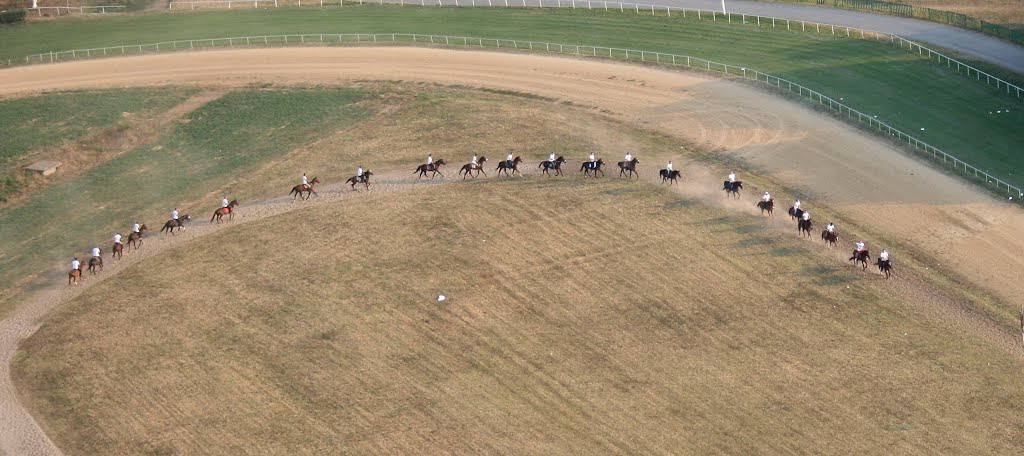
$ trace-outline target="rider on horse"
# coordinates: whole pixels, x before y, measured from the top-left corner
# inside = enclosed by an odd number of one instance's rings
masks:
[[[299,183],[303,186],[308,186],[307,176],[304,172],[301,177],[301,182]]]
[[[765,191],[762,197],[762,201],[768,203],[766,202],[770,202],[772,199],[770,193],[767,191]]]
[[[95,246],[94,246],[91,251],[92,255],[93,258],[97,258],[101,260],[101,251],[99,247]]]
[[[673,170],[673,165],[671,160],[669,161],[668,162],[666,168],[669,174],[671,174]]]
[[[879,260],[884,264],[888,264],[890,260],[889,259],[889,252],[885,249],[884,249],[880,252],[879,256]]]
[[[428,154],[426,161],[427,168],[429,169],[433,163],[433,161],[432,154]]]
[[[590,152],[588,159],[588,168],[593,170],[596,166],[596,161],[594,153]]]
[[[833,223],[831,222],[830,221],[826,228],[826,231],[831,234],[835,234],[834,233],[835,228]]]
[[[136,234],[140,233],[140,224],[137,222],[135,222],[132,227],[132,233],[136,233]]]
[[[71,269],[72,271],[81,269],[81,263],[78,259],[77,257],[74,257],[71,263]]]
[[[356,177],[356,181],[358,182],[362,182],[363,180],[363,169],[361,165],[358,165],[357,170]]]
[[[179,216],[177,208],[174,208],[171,212],[171,219],[178,222]]]
[[[477,164],[478,158],[475,152],[471,158],[470,163],[470,164],[474,166],[478,165]]]
[[[804,213],[803,211],[802,219],[805,221],[810,221],[811,217],[809,212],[805,211]]]
[[[548,161],[552,163],[553,163],[556,161],[556,157],[554,152],[551,152],[549,155]]]
[[[736,175],[734,172],[730,172],[730,173],[727,177],[728,180],[730,184],[732,184],[736,182]]]
[[[506,162],[506,166],[509,168],[513,168],[513,160],[514,160],[512,152],[510,151],[507,156]]]
[[[855,249],[853,253],[853,257],[850,259],[854,259],[858,258],[865,249],[865,244],[861,241],[858,240],[855,244]]]
[[[222,195],[221,207],[224,208],[228,208],[229,202],[225,195]]]
[[[119,232],[115,232],[114,238],[113,238],[115,246],[119,244],[121,244],[121,239],[122,237],[120,233]]]
[[[793,207],[794,213],[799,210],[800,210],[801,203],[799,199],[796,199],[793,204]]]

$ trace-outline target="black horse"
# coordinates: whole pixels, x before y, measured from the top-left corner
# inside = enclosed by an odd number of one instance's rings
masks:
[[[853,256],[849,257],[849,261],[853,261],[855,265],[858,263],[862,264],[862,270],[866,270],[870,257],[869,252],[866,248],[865,250],[858,252],[854,250]]]
[[[563,175],[560,168],[562,164],[567,161],[561,156],[560,156],[553,161],[547,160],[544,161],[539,164],[538,168],[542,168],[542,173],[546,175],[550,176],[549,170],[555,170],[555,175],[558,176]]]
[[[430,164],[422,164],[418,166],[414,172],[414,174],[419,173],[419,178],[425,177],[428,172],[432,172],[430,178],[432,179],[439,174],[444,178],[444,174],[440,172],[440,167],[445,164],[444,159],[440,159]]]
[[[513,175],[519,173],[518,168],[519,163],[522,161],[521,157],[517,156],[512,160],[504,160],[499,162],[497,167],[495,170],[498,172],[495,174],[499,175],[503,172],[508,176]],[[509,170],[512,170],[510,175]]]
[[[597,173],[600,172],[603,177],[604,175],[604,171],[600,168],[604,165],[603,158],[600,158],[593,162],[584,162],[581,166],[580,171],[585,172],[585,177],[589,177],[591,171],[594,171],[594,176],[592,177],[597,177]]]
[[[838,237],[834,232],[830,232],[826,229],[821,232],[821,238],[827,243],[829,248],[833,247],[833,246],[837,245]]]
[[[174,234],[176,229],[180,230],[184,228],[184,222],[189,221],[191,216],[186,214],[178,219],[174,219],[168,220],[160,231],[162,234],[166,231],[170,233],[170,234]]]
[[[812,220],[805,220],[801,218],[798,222],[797,226],[799,234],[804,235],[811,238],[811,229],[813,224]]]
[[[723,181],[723,190],[727,191],[727,196],[734,196],[739,199],[741,193],[738,191],[742,189],[742,181],[737,181],[733,182],[727,181]]]
[[[891,275],[891,268],[892,270],[891,260],[884,261],[879,258],[876,262],[876,265],[881,273],[884,273],[886,279],[889,279]],[[1021,324],[1024,325],[1024,323]]]
[[[660,174],[663,183],[668,182],[669,185],[675,184],[678,185],[677,181],[680,176],[680,170],[674,170],[670,171],[666,169],[661,169]]]
[[[790,207],[788,211],[788,213],[792,218],[797,219],[802,218],[803,215],[805,211],[801,209],[793,208],[795,207]]]
[[[770,218],[773,212],[774,202],[772,198],[768,201],[758,201],[757,206],[761,211],[761,213],[763,216],[766,211]]]
[[[620,169],[620,178],[624,176],[631,179],[634,173],[638,179],[640,175],[636,172],[635,168],[639,161],[637,158],[634,158],[629,161],[618,162],[617,164]]]

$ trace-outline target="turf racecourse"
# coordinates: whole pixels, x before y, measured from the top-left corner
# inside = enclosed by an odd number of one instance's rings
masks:
[[[493,8],[432,8],[385,6],[348,6],[340,8],[286,8],[266,10],[188,12],[101,18],[74,19],[0,29],[0,58],[22,59],[27,54],[67,49],[155,42],[167,40],[290,33],[428,33],[537,40],[562,43],[607,46],[684,54],[752,68],[795,81],[849,104],[1001,178],[1013,182],[1024,173],[1024,158],[1012,152],[1024,146],[1024,132],[1016,127],[1024,122],[1024,109],[1018,109],[1019,101],[916,55],[882,43],[815,35],[746,25],[701,21],[690,18],[641,16],[601,11],[528,10]]]
[[[1021,410],[1019,363],[975,342],[952,338],[880,281],[818,262],[794,239],[760,243],[762,225],[746,217],[735,218],[643,183],[581,179],[492,181],[420,187],[323,204],[230,229],[149,260],[94,288],[52,316],[50,323],[24,345],[17,377],[56,440],[69,454],[208,453],[223,454],[509,452],[547,453],[724,452],[784,453],[809,449],[871,453],[893,451],[999,453],[1011,450],[1022,434],[996,424],[1015,422]],[[153,269],[164,262],[192,265],[156,274]],[[291,236],[298,220],[304,235]]]

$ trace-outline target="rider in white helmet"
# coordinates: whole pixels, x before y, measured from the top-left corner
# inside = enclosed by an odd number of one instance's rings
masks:
[[[765,191],[762,197],[762,201],[764,202],[768,202],[771,201],[771,196],[769,192],[767,191]]]
[[[470,164],[476,165],[477,163],[478,158],[475,152],[471,158]]]
[[[171,212],[171,216],[172,220],[178,220],[179,216],[179,214],[177,208],[174,208]]]
[[[229,204],[229,202],[226,197],[226,195],[222,195],[222,199],[221,204],[222,208],[227,208]]]
[[[305,185],[304,186],[308,185],[308,182],[307,177],[305,173],[303,173],[301,177],[301,185]]]
[[[793,202],[793,207],[794,211],[795,211],[800,209],[801,203],[799,199],[796,199],[794,203]]]
[[[834,232],[835,228],[833,223],[831,222],[830,221],[826,228],[826,231],[829,233],[834,234]]]
[[[120,233],[116,231],[113,239],[115,245],[120,244],[121,244],[121,239],[122,237]]]
[[[430,166],[433,162],[432,154],[428,154],[428,156],[426,160],[426,164]]]
[[[736,175],[734,172],[730,172],[730,173],[727,177],[729,182],[731,183],[735,183],[736,179]]]
[[[811,217],[809,212],[805,211],[802,216],[803,220],[805,221],[809,221]]]
[[[556,161],[556,156],[554,152],[552,152],[549,154],[548,161],[549,161],[553,163]]]
[[[101,251],[98,247],[94,246],[92,249],[91,253],[94,258],[99,258],[101,255]]]
[[[511,163],[513,160],[513,155],[511,151],[507,154],[507,156],[506,160],[511,164]]]
[[[357,165],[357,173],[356,175],[357,181],[361,182],[363,178],[363,169],[361,165]]]
[[[596,166],[596,161],[595,156],[593,152],[591,152],[588,157],[589,163],[589,168],[595,168]]]
[[[853,253],[853,255],[851,259],[855,259],[863,252],[865,248],[865,244],[861,241],[858,240],[855,244],[855,249]]]
[[[633,157],[631,153],[630,152],[626,152],[625,157],[625,162],[629,162],[632,161]]]
[[[74,257],[71,263],[71,270],[77,270],[81,269],[81,263],[78,259],[77,257]]]
[[[879,256],[879,260],[884,263],[888,263],[889,261],[889,252],[885,249],[884,249],[880,252]]]
[[[671,160],[669,161],[668,162],[666,168],[669,173],[671,173],[673,170],[673,165]]]

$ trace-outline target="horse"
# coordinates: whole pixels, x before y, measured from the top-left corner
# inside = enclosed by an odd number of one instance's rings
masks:
[[[795,207],[790,207],[788,211],[788,214],[792,217],[790,218],[798,219],[802,218],[803,214],[805,211],[801,209],[793,208]]]
[[[353,191],[357,191],[354,186],[358,183],[363,183],[367,191],[369,190],[370,178],[373,174],[371,171],[368,170],[364,172],[362,176],[353,176],[346,180],[346,183],[350,184]]]
[[[481,156],[476,163],[468,163],[463,166],[459,171],[459,175],[463,175],[463,181],[468,176],[470,176],[473,171],[476,171],[476,175],[472,175],[475,179],[482,172],[486,178],[487,175],[483,168],[483,164],[487,161],[486,157]]]
[[[549,169],[555,170],[555,175],[558,176],[563,175],[559,167],[566,161],[563,156],[559,156],[556,160],[552,161],[548,160],[543,161],[539,164],[538,168],[543,168],[542,173],[550,177]]]
[[[414,174],[419,173],[419,178],[422,178],[426,176],[427,172],[432,172],[431,179],[433,179],[438,173],[444,178],[444,174],[439,171],[440,167],[446,163],[443,159],[439,159],[431,164],[422,164],[418,166],[414,172]]]
[[[101,257],[95,256],[97,257],[91,257],[88,263],[88,270],[90,274],[95,275],[97,266],[101,272],[103,269],[103,262]]]
[[[833,246],[837,245],[838,240],[838,236],[834,232],[830,232],[826,229],[821,232],[821,238],[827,243],[829,248],[833,247]]]
[[[666,169],[662,169],[660,172],[663,184],[667,181],[669,185],[675,184],[678,185],[677,179],[680,177],[680,170],[674,170],[670,172]]]
[[[854,252],[854,255],[849,258],[849,261],[853,261],[856,266],[857,262],[862,264],[862,270],[866,270],[870,257],[869,252],[866,248],[865,250],[858,252]]]
[[[590,177],[590,171],[594,171],[594,175],[593,177],[597,178],[597,174],[599,171],[603,177],[605,172],[600,168],[604,165],[603,158],[599,158],[594,162],[584,162],[581,166],[580,171],[584,172],[586,177]]]
[[[759,201],[756,206],[761,209],[761,213],[763,216],[766,211],[771,218],[773,210],[774,204],[773,198],[768,201]]]
[[[79,280],[85,280],[82,277],[82,272],[81,268],[77,268],[79,269],[74,269],[69,272],[68,277],[68,284],[71,285],[73,284],[78,285]]]
[[[123,251],[124,247],[122,243],[118,242],[113,244],[112,249],[112,258],[114,259],[123,258]]]
[[[142,233],[149,228],[144,224],[140,226],[138,233],[133,232],[128,235],[128,241],[126,245],[126,249],[128,250],[137,243],[136,249],[140,248],[143,242]],[[186,219],[188,218],[188,215],[185,215]]]
[[[191,216],[186,214],[178,219],[174,219],[168,220],[160,231],[162,234],[165,230],[171,234],[174,234],[174,229],[176,228],[180,230],[184,228],[184,222],[189,221]]]
[[[880,258],[876,260],[876,265],[881,273],[885,275],[886,279],[890,279],[891,274],[892,265],[891,267],[891,261],[882,261]],[[1024,324],[1024,321],[1021,322]]]
[[[314,185],[321,182],[315,176],[309,184],[301,184],[294,186],[289,195],[290,196],[294,194],[293,201],[297,198],[302,198],[305,200],[314,195],[318,197],[318,195],[314,190]],[[308,193],[304,198],[303,193]]]
[[[229,202],[228,206],[216,209],[211,219],[210,223],[212,223],[216,220],[217,224],[221,222],[223,217],[226,215],[228,216],[229,220],[233,219],[233,208],[239,204],[237,200],[234,199]]]
[[[628,178],[632,178],[633,173],[634,175],[635,173],[638,179],[639,177],[638,173],[634,170],[639,161],[637,158],[634,158],[628,162],[623,161],[617,163],[620,169],[620,179],[625,173]]]
[[[807,237],[811,237],[811,229],[813,224],[812,220],[804,220],[801,218],[798,222],[797,226],[798,228],[798,233],[802,235],[806,235]]]
[[[502,171],[508,176],[510,176],[508,169],[512,170],[511,176],[518,172],[518,164],[522,161],[521,157],[517,156],[511,162],[507,160],[500,161],[496,169],[498,176]]]
[[[734,196],[739,199],[740,195],[739,190],[742,189],[742,181],[738,181],[732,182],[728,181],[724,181],[723,186],[723,190],[725,190],[728,196]]]

